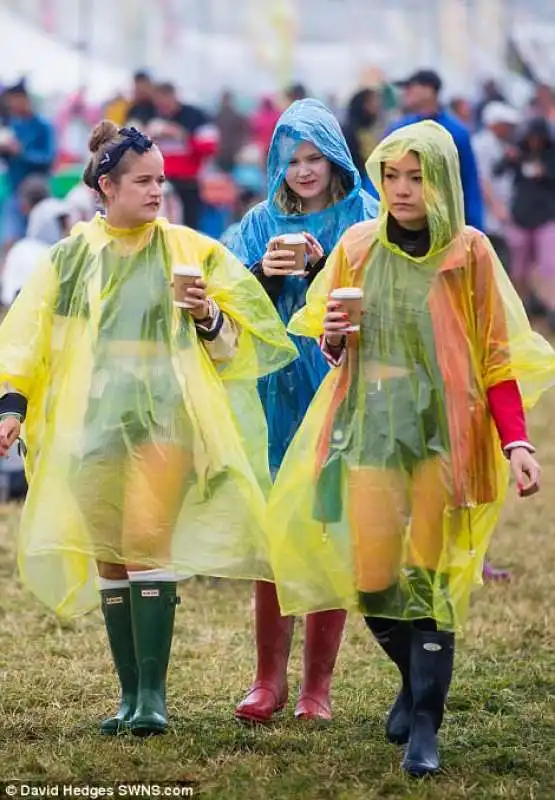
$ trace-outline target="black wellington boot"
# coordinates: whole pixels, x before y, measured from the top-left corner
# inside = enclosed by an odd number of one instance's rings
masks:
[[[443,720],[445,703],[452,677],[454,660],[455,638],[453,633],[445,632],[424,631],[414,628],[412,632],[412,642],[410,660],[410,686],[413,702],[412,707],[409,743],[401,766],[410,776],[419,777],[438,772],[441,767],[438,750],[438,732]]]

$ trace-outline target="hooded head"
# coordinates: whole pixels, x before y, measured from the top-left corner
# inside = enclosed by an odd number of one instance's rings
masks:
[[[271,237],[285,233],[309,232],[316,237],[327,255],[331,252],[346,229],[356,223],[376,216],[377,202],[362,189],[360,175],[354,164],[343,133],[335,116],[320,102],[313,99],[305,99],[293,103],[282,115],[276,125],[269,150],[267,176],[268,198],[248,212],[231,244],[231,248],[236,256],[249,267],[260,261]],[[296,151],[303,141],[312,144],[330,163],[332,170],[343,179],[346,190],[337,202],[332,201],[325,209],[309,213],[299,213],[295,210],[286,212],[277,201],[277,193],[284,186],[285,176]],[[291,278],[300,288],[305,283]]]
[[[52,246],[69,234],[71,218],[71,209],[67,203],[55,198],[47,198],[36,205],[29,216],[27,231],[27,237],[39,241],[45,245]]]
[[[336,117],[320,102],[310,98],[294,102],[282,115],[275,128],[269,152],[267,176],[268,182],[268,200],[273,212],[283,215],[284,211],[277,199],[279,190],[282,189],[291,160],[302,142],[309,142],[330,162],[333,174],[339,177],[343,186],[343,199],[358,193],[361,185],[360,177],[352,159],[344,136]]]
[[[385,165],[398,162],[411,152],[415,154],[420,163],[422,178],[422,191],[430,237],[430,255],[444,249],[465,226],[463,195],[458,154],[453,138],[443,127],[432,121],[423,121],[397,130],[381,142],[371,155],[367,163],[368,174],[380,193],[381,209],[381,224],[379,230],[379,238],[383,243],[392,247],[387,238],[387,214],[395,216],[389,208],[383,189],[383,174]]]

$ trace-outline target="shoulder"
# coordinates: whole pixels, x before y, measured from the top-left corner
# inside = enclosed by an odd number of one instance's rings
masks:
[[[339,244],[343,249],[345,254],[349,261],[353,262],[358,260],[362,252],[367,252],[370,248],[375,238],[378,228],[378,221],[375,219],[359,222],[348,228],[341,238]]]
[[[196,106],[185,104],[183,104],[178,111],[178,118],[180,123],[189,128],[194,129],[208,122],[209,118],[207,114]]]
[[[470,144],[471,140],[471,136],[468,129],[452,115],[447,112],[443,112],[438,121],[450,133],[457,144]]]

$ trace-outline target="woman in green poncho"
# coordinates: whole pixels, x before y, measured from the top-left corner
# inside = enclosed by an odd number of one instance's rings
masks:
[[[368,163],[369,176],[380,191],[382,214],[377,221],[358,224],[346,233],[308,293],[306,306],[292,319],[289,328],[295,334],[321,338],[323,351],[336,369],[324,380],[286,457],[270,498],[269,519],[273,569],[283,614],[301,614],[329,608],[361,609],[373,635],[401,672],[402,688],[387,721],[387,735],[391,742],[408,744],[402,767],[413,776],[438,771],[437,736],[452,674],[456,632],[464,622],[471,588],[480,578],[482,563],[505,496],[509,463],[522,495],[536,492],[540,473],[527,435],[524,412],[555,379],[555,356],[549,345],[531,330],[521,304],[485,235],[465,225],[457,151],[450,135],[434,122],[422,122],[393,133],[374,151]],[[344,287],[363,290],[361,332],[345,334],[350,312],[331,292]]]

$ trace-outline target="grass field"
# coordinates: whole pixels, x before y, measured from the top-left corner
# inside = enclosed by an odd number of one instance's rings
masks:
[[[491,551],[497,561],[512,568],[516,577],[510,586],[490,586],[476,593],[467,633],[458,650],[456,673],[442,737],[445,773],[433,781],[412,782],[399,771],[400,752],[383,740],[383,718],[398,686],[395,672],[371,640],[360,618],[350,618],[334,682],[334,723],[325,727],[294,722],[293,712],[300,667],[300,624],[290,668],[292,695],[289,707],[273,727],[253,730],[239,726],[232,718],[232,709],[251,679],[253,659],[249,586],[196,581],[183,586],[170,674],[169,703],[173,725],[168,735],[147,741],[126,737],[110,740],[97,736],[96,724],[116,703],[117,691],[99,612],[64,627],[20,587],[15,565],[16,508],[2,510],[0,521],[0,779],[95,782],[140,779],[153,781],[191,779],[196,782],[195,795],[217,798],[342,798],[349,800],[428,798],[498,798],[554,800],[555,792],[555,394],[550,395],[532,415],[532,433],[543,467],[543,489],[538,497],[526,502],[511,497]]]

